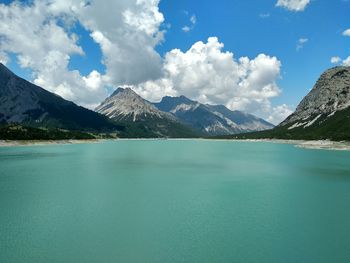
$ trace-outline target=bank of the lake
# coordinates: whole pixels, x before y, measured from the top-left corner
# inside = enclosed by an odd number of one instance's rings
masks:
[[[350,151],[350,142],[346,141],[340,142],[339,141],[321,140],[310,141],[306,140],[292,140],[270,139],[248,139],[244,140],[240,139],[161,139],[157,138],[151,139],[144,139],[140,138],[130,139],[121,138],[117,139],[101,139],[79,140],[0,140],[0,147],[28,146],[37,146],[54,145],[77,144],[94,143],[98,143],[110,141],[110,142],[118,140],[121,141],[131,141],[156,140],[163,141],[167,140],[182,141],[196,140],[201,141],[220,141],[253,142],[263,142],[268,143],[287,144],[291,144],[297,147],[308,149],[331,150]]]

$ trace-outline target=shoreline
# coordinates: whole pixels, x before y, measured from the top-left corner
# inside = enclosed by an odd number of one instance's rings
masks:
[[[138,139],[132,138],[128,139],[122,138],[117,139],[100,139],[78,140],[42,140],[44,141],[36,140],[0,140],[0,148],[5,147],[37,146],[60,145],[82,144],[99,143],[109,141],[138,141],[145,140],[162,141],[171,140],[175,141],[178,140],[182,141],[187,140],[210,141],[218,141],[241,142],[261,142],[283,144],[288,144],[293,145],[296,147],[306,149],[325,150],[350,151],[350,142],[344,141],[339,142],[335,141],[325,140],[294,140],[272,139],[207,139],[201,138],[191,139],[185,138],[181,139],[177,138],[171,139],[154,138],[150,139]]]
[[[57,145],[62,145],[79,144],[83,144],[98,143],[106,140],[101,139],[98,139],[80,140],[73,139],[69,140],[22,140],[0,140],[0,148],[5,147],[12,147],[33,146],[38,146]]]
[[[323,150],[329,150],[346,151],[350,151],[350,142],[346,141],[341,141],[319,140],[294,140],[274,139],[249,139],[245,140],[238,140],[236,141],[247,142],[264,142],[282,144],[289,144],[293,145],[298,148],[308,149]]]

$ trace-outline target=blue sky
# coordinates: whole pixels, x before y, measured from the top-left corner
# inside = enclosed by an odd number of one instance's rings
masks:
[[[255,0],[216,0],[215,4],[211,1],[191,0],[193,1],[179,0],[177,1],[163,1],[160,6],[162,11],[165,15],[166,21],[172,25],[166,36],[166,41],[157,49],[163,53],[174,48],[180,48],[186,50],[196,41],[206,39],[210,36],[217,36],[225,45],[225,49],[231,51],[238,57],[243,56],[255,57],[258,53],[264,53],[276,56],[282,61],[282,77],[279,83],[284,93],[276,99],[276,103],[284,103],[295,105],[304,97],[322,72],[333,65],[329,62],[332,56],[346,57],[350,55],[350,38],[343,37],[342,32],[350,26],[350,1],[334,0],[315,0],[302,12],[292,12],[282,8],[275,8],[276,1],[272,0],[259,1]],[[184,11],[197,16],[197,23],[194,29],[186,34],[181,30],[182,26],[188,24],[188,16],[184,15]],[[297,41],[301,38],[309,39],[301,50],[296,51]],[[262,18],[263,14],[268,17]]]
[[[160,68],[171,63],[165,60],[166,54],[177,48],[182,52],[172,59],[178,59],[197,42],[202,41],[205,45],[210,37],[215,37],[225,46],[220,52],[232,52],[236,61],[241,57],[247,57],[252,60],[262,54],[272,57],[276,57],[281,64],[278,76],[274,75],[269,84],[276,82],[281,91],[278,96],[274,95],[263,99],[261,108],[248,102],[242,109],[266,118],[275,107],[286,105],[291,110],[297,106],[300,101],[310,90],[321,73],[332,66],[331,57],[338,57],[344,60],[350,56],[350,37],[342,35],[344,31],[350,28],[350,0],[313,0],[302,10],[295,11],[282,6],[276,6],[277,0],[227,0],[205,1],[197,0],[151,1],[143,6],[128,3],[123,0],[108,0],[117,8],[135,10],[134,16],[140,12],[140,17],[147,11],[147,15],[155,13],[141,9],[159,7],[158,13],[164,16],[163,21],[155,16],[151,22],[151,28],[145,36],[141,23],[138,29],[127,36],[134,35],[131,40],[140,39],[145,42],[137,46],[123,42],[123,35],[112,34],[113,27],[106,29],[107,21],[103,21],[99,12],[90,11],[90,17],[96,14],[95,25],[91,26],[82,12],[62,11],[55,19],[55,25],[62,28],[74,46],[68,50],[61,50],[61,46],[56,46],[49,43],[44,45],[48,52],[56,49],[63,55],[67,54],[67,68],[62,69],[62,78],[67,73],[67,78],[73,79],[73,71],[78,70],[80,80],[62,82],[54,77],[45,79],[39,76],[54,74],[43,68],[43,62],[39,61],[35,64],[24,63],[18,56],[31,58],[28,50],[21,46],[17,39],[8,33],[3,38],[12,40],[10,47],[0,47],[0,51],[7,56],[7,65],[19,75],[38,84],[47,86],[49,90],[85,106],[95,105],[93,98],[101,98],[109,94],[116,85],[135,85],[135,89],[149,100],[159,99],[153,94],[160,90],[163,95],[177,95],[181,92],[195,100],[203,98],[204,102],[221,103],[230,106],[239,105],[215,96],[206,96],[193,90],[201,88],[195,85],[192,90],[176,88],[166,92],[165,83],[169,83],[169,72],[161,72]],[[62,89],[64,85],[83,85],[84,81],[89,84],[104,83],[104,92],[100,91],[90,98],[84,94],[89,90],[95,92],[97,88],[84,90]],[[73,23],[68,26],[60,22],[62,13],[66,16],[76,16]],[[115,45],[115,51],[108,50],[103,44],[105,38]],[[12,25],[12,18],[0,16],[0,23]],[[139,50],[137,58],[128,60],[130,50]],[[137,68],[141,71],[139,77],[132,78],[133,72],[126,72]],[[104,32],[104,38],[92,37],[93,32]],[[118,50],[125,53],[125,58],[116,60]],[[8,7],[14,1],[0,1]],[[118,24],[126,21],[116,21],[116,28],[124,28]],[[12,32],[19,28],[21,24],[14,24]],[[160,33],[164,34],[161,40],[154,36]],[[304,0],[279,0],[284,1],[302,2]],[[51,19],[53,15],[47,11],[47,18]],[[20,16],[22,11],[12,8]],[[179,83],[175,80],[171,79],[170,83]],[[145,52],[150,52],[145,55],[145,59],[141,60]],[[35,20],[32,24],[42,23]],[[37,36],[32,31],[30,36]],[[155,82],[148,82],[147,73],[150,80]],[[6,7],[1,5],[0,11]],[[137,38],[138,33],[143,38]],[[176,63],[177,68],[183,68]],[[220,92],[220,87],[214,87]],[[88,75],[94,71],[95,75]],[[221,79],[226,76],[220,74]],[[163,81],[156,81],[157,77]],[[33,2],[46,2],[38,0]],[[61,0],[61,4],[67,0]],[[141,50],[144,45],[145,51]],[[115,16],[119,16],[116,11]]]

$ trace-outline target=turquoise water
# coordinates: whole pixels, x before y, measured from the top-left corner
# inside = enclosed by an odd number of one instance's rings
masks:
[[[216,141],[119,141],[96,144],[62,145],[0,148],[0,262],[52,263],[103,262],[289,262],[294,263],[350,262],[350,152],[307,150],[283,144]]]

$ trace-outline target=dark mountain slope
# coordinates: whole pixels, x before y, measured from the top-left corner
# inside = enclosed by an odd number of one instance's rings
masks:
[[[0,64],[0,123],[18,123],[29,126],[38,127],[51,127],[72,130],[97,131],[116,131],[124,128],[113,123],[105,117],[95,112],[79,106],[41,88],[17,76],[8,69],[2,64]]]

